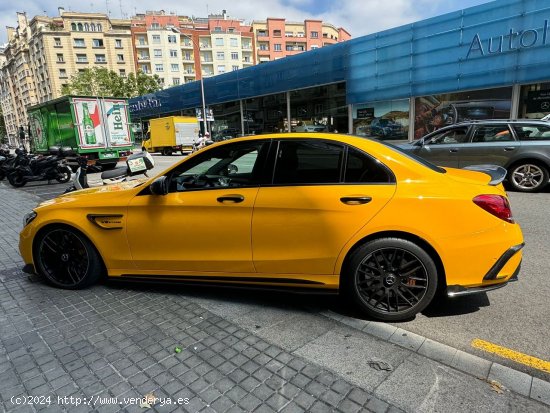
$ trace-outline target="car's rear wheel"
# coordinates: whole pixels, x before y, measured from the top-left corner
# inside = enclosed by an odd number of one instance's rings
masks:
[[[362,310],[371,317],[385,321],[395,321],[409,319],[422,310],[431,302],[436,292],[438,279],[436,266],[433,260],[425,250],[408,240],[397,238],[382,238],[368,242],[357,249],[351,256],[347,270],[345,287]]]
[[[88,239],[78,231],[69,227],[59,227],[55,226],[44,230],[38,234],[34,244],[34,261],[37,272],[45,277],[48,282],[54,286],[66,289],[80,289],[85,288],[97,282],[102,274],[103,268],[101,259],[97,251]]]
[[[549,173],[547,168],[539,164],[531,162],[524,162],[512,166],[509,170],[508,179],[512,189],[522,192],[537,192],[543,189],[547,184],[549,180]]]
[[[163,148],[162,154],[165,156],[169,156],[172,155],[172,149],[167,147]]]

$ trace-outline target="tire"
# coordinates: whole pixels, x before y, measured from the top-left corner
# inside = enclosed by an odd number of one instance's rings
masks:
[[[71,178],[72,173],[71,169],[67,166],[63,166],[58,168],[58,175],[56,176],[56,180],[60,183],[64,183],[68,182]]]
[[[168,156],[172,155],[172,149],[167,147],[165,147],[164,149],[163,147],[162,153],[164,156]]]
[[[99,166],[101,166],[101,171],[105,171],[114,169],[117,166],[118,162],[111,162],[109,163],[103,163]]]
[[[513,165],[508,172],[508,181],[512,189],[519,192],[538,192],[544,188],[548,184],[549,178],[549,173],[547,168],[541,164],[534,162],[523,162]]]
[[[422,248],[410,241],[398,238],[381,238],[366,243],[353,252],[343,274],[343,286],[345,291],[355,302],[364,313],[373,318],[383,321],[398,321],[411,319],[431,302],[436,292],[438,280],[436,265],[428,253]]]
[[[25,186],[27,182],[19,172],[17,172],[9,175],[8,176],[8,180],[9,182],[13,187],[17,188]]]
[[[59,288],[75,290],[88,287],[96,283],[100,278],[103,272],[103,266],[101,258],[92,243],[80,232],[70,227],[64,226],[54,226],[45,229],[38,234],[33,244],[33,259],[37,273],[45,278],[48,283]]]

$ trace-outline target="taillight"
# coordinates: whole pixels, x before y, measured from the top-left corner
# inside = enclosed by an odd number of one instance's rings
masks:
[[[486,211],[499,218],[510,223],[514,223],[511,210],[510,205],[507,198],[503,196],[499,195],[490,195],[482,195],[476,196],[473,200],[474,203]]]

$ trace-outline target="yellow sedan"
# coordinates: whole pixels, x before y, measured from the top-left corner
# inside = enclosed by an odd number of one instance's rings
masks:
[[[439,292],[450,296],[483,292],[506,285],[517,278],[522,256],[523,238],[519,225],[514,222],[502,183],[507,171],[497,167],[482,166],[464,170],[438,167],[384,143],[358,137],[318,133],[297,133],[240,138],[215,144],[193,154],[155,178],[82,190],[42,203],[26,216],[20,239],[20,251],[28,270],[38,273],[54,286],[70,289],[89,287],[103,277],[133,280],[249,285],[280,289],[305,289],[328,293],[340,291],[349,295],[367,315],[380,320],[406,320],[424,309]]]

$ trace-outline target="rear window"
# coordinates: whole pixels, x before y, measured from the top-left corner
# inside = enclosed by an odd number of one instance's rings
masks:
[[[533,141],[550,140],[550,126],[541,125],[533,124],[528,125],[515,125],[513,126],[517,136],[520,141]]]
[[[378,142],[391,148],[395,150],[401,154],[432,170],[439,173],[446,173],[445,169],[437,166],[430,162],[424,159],[397,146],[387,142],[383,141],[378,141]]]

